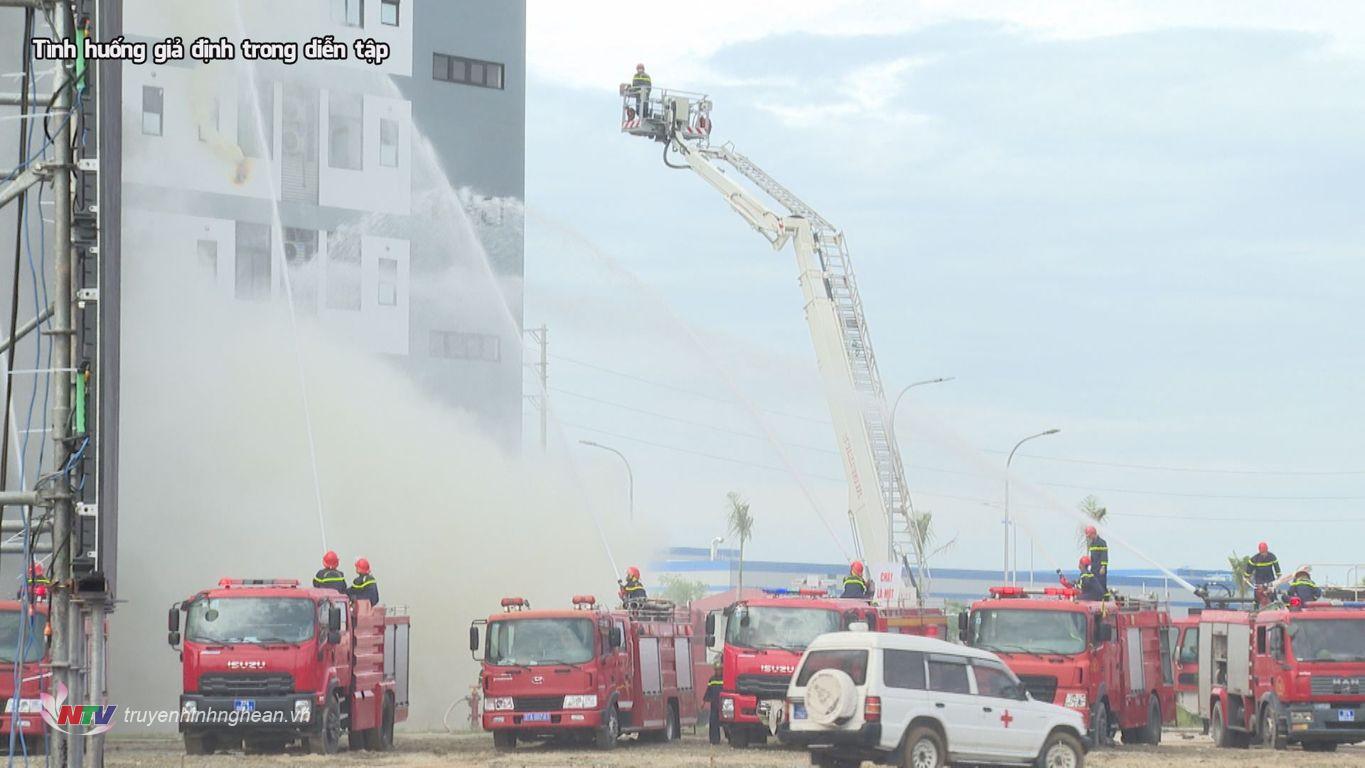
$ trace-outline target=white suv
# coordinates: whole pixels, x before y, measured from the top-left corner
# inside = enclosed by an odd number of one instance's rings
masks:
[[[937,768],[951,762],[1002,765],[1034,765],[1046,768],[1082,768],[1089,742],[1081,715],[1063,707],[1031,700],[1021,683],[994,654],[925,637],[856,631],[826,634],[816,639],[807,649],[789,686],[786,723],[778,733],[783,742],[809,747],[812,763],[823,768],[856,768],[862,760],[903,765],[909,768]]]

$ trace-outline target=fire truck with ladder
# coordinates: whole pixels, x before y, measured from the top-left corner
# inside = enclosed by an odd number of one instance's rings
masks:
[[[1163,724],[1175,724],[1176,713],[1171,648],[1171,621],[1168,610],[1154,601],[1128,598],[1102,602],[1080,601],[1075,587],[1049,587],[1033,590],[1016,585],[991,587],[988,598],[976,602],[958,618],[962,643],[996,653],[1024,684],[1033,698],[1079,710],[1096,745],[1110,743],[1115,732],[1121,732],[1124,743],[1160,743]]]
[[[788,685],[800,659],[810,642],[821,634],[846,630],[858,624],[879,632],[920,635],[947,639],[947,618],[940,610],[930,609],[881,607],[864,600],[833,598],[823,589],[803,589],[791,594],[779,589],[764,597],[740,600],[721,611],[712,611],[705,619],[707,647],[721,658],[723,681],[717,711],[729,743],[736,748],[765,743],[769,736],[776,733],[786,712],[784,705]]]
[[[1277,751],[1297,742],[1307,751],[1334,751],[1338,745],[1365,741],[1365,603],[1334,601],[1276,603],[1260,608],[1251,600],[1229,599],[1209,601],[1209,606],[1199,614],[1198,711],[1218,747],[1246,748],[1254,739]]]
[[[293,579],[222,579],[217,588],[204,590],[169,608],[167,641],[180,652],[183,668],[180,727],[187,754],[206,754],[240,745],[253,751],[281,750],[299,738],[313,754],[337,753],[344,730],[350,749],[389,750],[393,745],[394,724],[407,719],[409,703],[409,617],[401,610],[358,601],[331,589],[303,588]]]
[[[482,727],[491,733],[497,750],[513,749],[519,741],[563,739],[594,743],[600,749],[613,749],[622,735],[633,733],[644,739],[666,743],[680,738],[681,727],[695,725],[698,718],[692,660],[693,630],[686,613],[665,600],[643,600],[617,610],[606,610],[591,595],[578,595],[566,609],[534,609],[521,596],[502,599],[502,611],[470,625],[470,653],[483,649],[480,679],[483,700]]]

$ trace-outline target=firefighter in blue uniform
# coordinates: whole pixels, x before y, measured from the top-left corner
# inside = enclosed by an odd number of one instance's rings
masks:
[[[343,572],[338,569],[339,558],[336,552],[328,550],[323,557],[323,568],[317,571],[312,582],[312,587],[320,589],[331,589],[346,595],[348,591],[347,583]]]
[[[641,580],[640,570],[634,566],[629,566],[626,571],[625,580],[620,583],[619,595],[624,605],[628,607],[637,607],[647,599],[647,592]]]
[[[1293,580],[1290,582],[1288,592],[1290,598],[1297,598],[1303,605],[1320,599],[1323,591],[1315,584],[1308,570],[1302,569],[1295,573]]]
[[[637,111],[641,118],[649,118],[649,97],[652,86],[652,78],[646,73],[644,63],[638,63],[631,84],[636,94],[637,100]]]
[[[1107,542],[1099,536],[1094,526],[1087,526],[1084,531],[1087,542],[1087,555],[1090,559],[1090,572],[1096,579],[1100,593],[1104,594],[1108,592],[1107,578],[1108,574],[1109,554]]]
[[[851,563],[849,574],[844,577],[842,586],[843,586],[842,598],[863,599],[871,599],[872,591],[864,576],[864,566],[862,562],[856,560]]]
[[[704,697],[704,701],[708,703],[710,707],[708,721],[708,733],[710,745],[719,745],[721,741],[722,728],[720,706],[721,693],[723,686],[723,668],[719,660],[713,665],[713,674],[708,682]]]
[[[372,574],[369,561],[363,557],[357,559],[355,563],[357,575],[350,586],[349,594],[356,601],[365,600],[374,605],[379,604],[379,595],[376,581]]]

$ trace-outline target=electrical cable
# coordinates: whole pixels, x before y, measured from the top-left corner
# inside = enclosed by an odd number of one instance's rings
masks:
[[[1365,469],[1357,470],[1274,470],[1260,469],[1246,470],[1188,467],[1115,462],[1020,453],[1018,458],[1029,458],[1038,460],[1119,468],[1187,473],[1207,474],[1254,475],[1277,476],[1338,476],[1365,475]],[[986,452],[1003,455],[1007,451],[991,449]]]

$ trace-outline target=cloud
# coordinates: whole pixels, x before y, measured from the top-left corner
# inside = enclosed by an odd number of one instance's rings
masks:
[[[533,76],[555,85],[604,90],[629,77],[637,60],[645,62],[661,87],[676,83],[730,83],[736,75],[715,71],[708,60],[713,54],[729,46],[785,34],[804,33],[835,37],[899,34],[953,22],[989,22],[1047,39],[1087,39],[1179,28],[1299,31],[1324,37],[1332,53],[1365,56],[1365,7],[1349,2],[1321,2],[1309,7],[1296,4],[1226,0],[1192,3],[1181,0],[1127,0],[1099,3],[1088,0],[1034,0],[1030,2],[995,2],[984,0],[929,0],[915,3],[862,0],[750,0],[740,3],[718,0],[698,0],[683,7],[611,0],[588,5],[554,0],[531,0],[528,9],[528,65]]]
[[[833,101],[791,99],[781,103],[762,99],[755,105],[760,109],[795,127],[817,126],[830,121],[851,119],[903,126],[926,122],[929,118],[909,110],[896,107],[907,75],[924,63],[922,59],[902,57],[891,61],[860,67],[839,78],[838,88],[833,89],[844,97]]]

